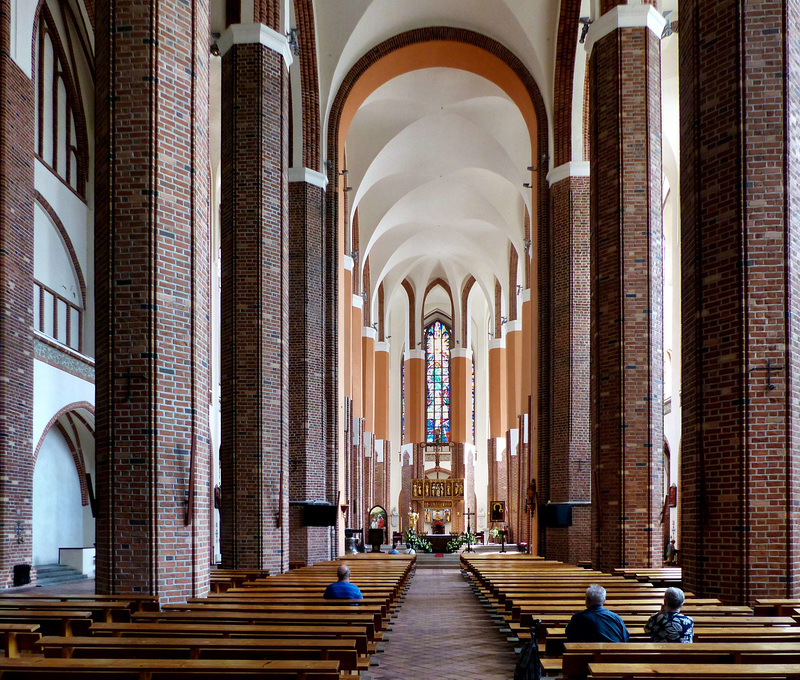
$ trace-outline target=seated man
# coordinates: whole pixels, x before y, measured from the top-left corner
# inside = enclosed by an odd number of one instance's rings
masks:
[[[603,607],[606,599],[606,591],[601,585],[593,584],[586,590],[586,610],[573,615],[566,629],[567,642],[629,642],[629,634],[623,621],[618,615]]]
[[[663,604],[659,613],[651,616],[645,625],[645,631],[651,638],[652,642],[668,642],[691,643],[693,639],[693,619],[679,612],[685,600],[683,591],[675,587],[669,587],[665,592]]]
[[[350,569],[346,564],[341,564],[337,570],[337,575],[338,581],[327,586],[323,596],[326,599],[364,599],[360,590],[356,585],[349,583]]]

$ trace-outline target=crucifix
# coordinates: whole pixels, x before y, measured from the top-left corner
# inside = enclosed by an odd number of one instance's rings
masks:
[[[468,522],[467,533],[467,547],[466,552],[473,552],[471,545],[471,516],[477,514],[470,510],[464,513],[467,518]]]

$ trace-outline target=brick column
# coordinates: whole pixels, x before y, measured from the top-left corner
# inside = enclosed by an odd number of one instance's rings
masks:
[[[661,501],[661,453],[663,444],[662,277],[660,50],[660,34],[665,21],[651,5],[626,5],[613,8],[592,23],[586,45],[590,52],[591,174],[591,418],[593,487],[594,567],[605,571],[620,566],[654,566],[661,563],[661,547],[657,531]]]
[[[224,565],[236,568],[268,568],[275,574],[288,568],[288,308],[288,223],[287,150],[288,64],[292,61],[285,38],[261,23],[232,25],[218,41],[222,56],[222,332],[221,437],[222,511],[221,540]]]
[[[319,398],[324,393],[325,355],[320,350],[324,343],[323,277],[324,271],[323,230],[324,188],[327,182],[323,175],[305,168],[291,170],[289,177],[289,359],[289,501],[338,501],[328,495],[326,454],[325,417]],[[306,527],[303,523],[303,506],[290,505],[289,560],[309,564],[330,558],[330,530],[326,527]]]
[[[405,443],[417,443],[424,442],[426,437],[425,388],[425,352],[421,350],[411,350],[405,352],[405,408],[406,415],[405,428]]]
[[[97,521],[97,591],[103,593],[137,591],[159,595],[162,601],[175,601],[208,591],[210,494],[209,371],[210,256],[208,162],[208,3],[203,1],[156,0],[145,5],[137,0],[107,0],[97,3],[96,176],[95,266],[96,272],[97,413],[96,446],[98,516]]]
[[[547,175],[551,188],[551,315],[550,428],[549,489],[540,490],[548,495],[541,500],[556,503],[588,503],[591,499],[591,467],[589,381],[590,355],[589,176],[589,163],[570,162],[556,168]],[[547,558],[573,563],[591,558],[591,519],[588,506],[578,505],[573,507],[573,525],[569,527],[547,528]]]
[[[455,348],[451,350],[451,443],[472,443],[472,405],[471,401],[472,395],[472,351],[467,349]]]
[[[681,6],[680,41],[682,292],[682,473],[679,493],[682,510],[681,559],[687,588],[732,604],[750,604],[756,598],[800,597],[800,518],[797,507],[800,490],[800,423],[796,407],[800,396],[800,320],[798,266],[800,262],[800,235],[798,187],[800,164],[800,89],[800,9],[796,2],[763,2],[743,13],[737,4],[691,1]]]
[[[0,373],[0,448],[0,495],[4,500],[0,507],[0,589],[12,585],[12,568],[14,564],[31,564],[32,557],[33,411],[33,343],[34,179],[34,93],[32,81],[10,57],[10,18],[9,3],[0,3],[0,143],[0,288]],[[23,531],[18,538],[17,527]]]

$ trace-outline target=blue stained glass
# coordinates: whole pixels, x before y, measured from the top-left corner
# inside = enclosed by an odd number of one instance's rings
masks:
[[[449,408],[450,398],[450,331],[442,322],[436,321],[425,330],[426,364],[426,442],[437,444],[450,443],[450,412]]]
[[[401,441],[405,444],[405,369],[405,362],[401,357]]]

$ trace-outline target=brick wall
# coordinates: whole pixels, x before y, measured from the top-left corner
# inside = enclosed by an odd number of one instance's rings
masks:
[[[97,591],[102,593],[132,591],[158,594],[163,602],[207,592],[209,563],[210,441],[208,428],[209,298],[210,273],[208,203],[208,5],[198,0],[191,6],[178,0],[160,0],[146,5],[134,0],[98,4],[96,120],[97,152],[96,222],[97,384]]]
[[[592,458],[594,505],[594,566],[605,571],[620,566],[648,566],[660,563],[661,547],[656,530],[661,502],[663,426],[661,154],[660,103],[660,44],[657,36],[646,28],[625,28],[612,32],[597,42],[590,57],[592,146],[591,151],[591,339]]]
[[[318,350],[324,341],[323,275],[323,189],[304,182],[291,182],[289,186],[289,360],[288,387],[289,415],[289,501],[311,500],[337,502],[336,498],[328,496],[324,411],[320,408],[319,396],[324,390],[324,354]],[[330,531],[323,527],[306,527],[302,525],[302,506],[289,507],[292,520],[289,536],[289,559],[310,564],[330,557]]]
[[[0,348],[0,374],[4,378],[0,383],[0,469],[0,494],[4,499],[0,511],[0,589],[11,584],[13,565],[32,561],[33,409],[33,276],[34,220],[33,208],[34,92],[32,83],[8,55],[10,50],[10,1],[2,0],[0,4],[0,156]],[[18,542],[16,531],[18,521],[23,531],[22,542]]]
[[[698,593],[718,597],[727,603],[751,603],[757,597],[796,597],[800,596],[797,492],[800,468],[797,406],[800,390],[800,310],[797,297],[800,244],[797,185],[800,156],[798,120],[800,61],[800,7],[797,2],[760,2],[743,12],[737,5],[691,1],[681,6],[680,47],[682,279],[682,395],[683,417],[681,496],[682,515],[681,552],[685,586]],[[779,367],[768,382],[767,363]]]
[[[282,55],[258,44],[239,44],[223,56],[222,129],[222,362],[221,395],[222,557],[226,566],[268,568],[275,574],[288,568],[288,351],[288,190],[286,177],[288,126],[287,106],[288,74]]]

